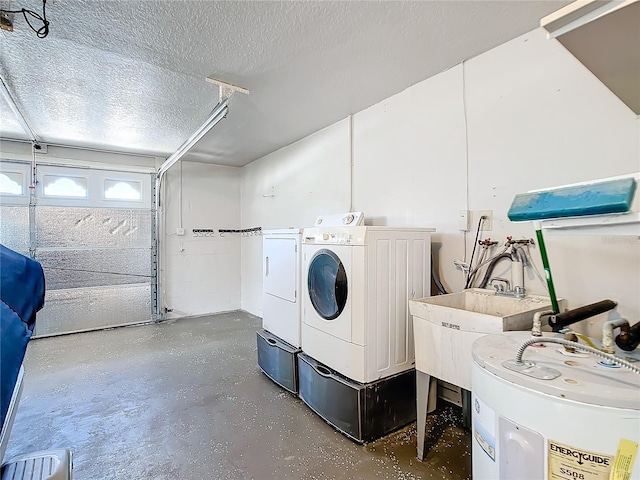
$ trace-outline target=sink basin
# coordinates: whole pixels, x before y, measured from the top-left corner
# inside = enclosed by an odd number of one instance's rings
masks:
[[[533,316],[536,311],[547,310],[551,309],[551,302],[548,297],[529,295],[523,298],[519,298],[496,295],[494,290],[474,288],[451,294],[429,297],[410,301],[410,312],[415,317],[419,317],[436,324],[457,330],[487,333],[498,333],[504,331],[531,329]]]
[[[493,290],[481,289],[469,289],[461,292],[413,300],[409,302],[410,312],[413,317],[416,366],[417,370],[468,390],[471,390],[472,342],[486,334],[531,329],[534,312],[552,309],[550,298],[542,296],[531,295],[521,298],[498,296]],[[562,308],[563,302],[559,301]]]

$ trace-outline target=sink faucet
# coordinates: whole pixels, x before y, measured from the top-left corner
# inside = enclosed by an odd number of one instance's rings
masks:
[[[516,286],[512,291],[510,282],[508,279],[500,277],[494,277],[490,280],[489,284],[493,286],[496,290],[496,295],[503,296],[508,296],[518,298],[525,298],[525,288],[521,286]],[[494,284],[494,282],[502,282],[505,284],[500,283]]]
[[[494,277],[490,280],[489,284],[494,286],[493,287],[496,289],[496,293],[504,294],[509,293],[511,292],[511,288],[510,281],[504,278],[500,277]],[[500,284],[493,285],[494,282],[504,282],[504,285]]]

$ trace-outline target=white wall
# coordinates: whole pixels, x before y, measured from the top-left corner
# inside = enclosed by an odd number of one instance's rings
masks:
[[[471,209],[492,209],[501,233],[536,238],[531,223],[514,224],[507,219],[506,213],[515,194],[530,190],[640,171],[640,137],[637,116],[557,42],[547,40],[543,30],[537,30],[470,61],[468,67],[469,145],[472,158],[469,171]],[[546,244],[557,294],[567,298],[571,308],[609,298],[619,302],[618,311],[634,323],[640,319],[640,251],[639,237],[580,236],[551,237],[547,235]],[[544,291],[540,282],[529,281],[539,294]],[[531,251],[540,268],[538,249]],[[600,335],[596,329],[585,329],[585,333]]]
[[[258,160],[243,168],[242,181],[242,228],[261,227],[265,229],[312,226],[318,215],[349,210],[351,177],[350,168],[350,132],[349,118]],[[242,309],[258,315],[262,315],[262,238],[258,236],[242,238]]]
[[[174,317],[212,313],[240,309],[240,298],[240,234],[218,235],[218,229],[240,229],[240,189],[241,171],[237,168],[186,162],[182,162],[182,183],[180,179],[180,163],[173,166],[167,173],[165,184],[165,202],[162,208],[165,226],[161,243],[164,252],[162,270],[163,307],[172,310],[167,316]],[[214,237],[195,237],[192,229],[215,229]],[[185,236],[178,236],[176,232],[179,225],[180,197],[182,189],[182,227],[185,231]]]
[[[458,233],[458,211],[466,208],[466,174],[464,114],[461,90],[462,84],[461,67],[456,67],[416,85],[354,116],[354,206],[365,213],[366,224],[400,226],[421,226],[437,228],[432,238],[434,262],[440,270],[450,269],[453,258],[463,258],[464,236]],[[462,290],[462,276],[450,271],[442,277],[455,290]]]
[[[344,212],[353,197],[353,210],[363,210],[369,224],[435,227],[434,254],[443,282],[452,292],[462,289],[462,274],[453,266],[453,260],[470,256],[479,210],[493,210],[494,229],[482,235],[503,242],[506,236],[536,238],[531,224],[514,224],[505,217],[514,195],[532,189],[634,172],[640,170],[640,137],[637,117],[555,40],[548,41],[540,28],[414,86],[353,116],[353,190],[339,189],[327,204],[313,195],[298,195],[270,210],[262,198],[280,172],[292,170],[303,161],[304,179],[340,178],[349,165],[349,126],[346,120],[325,131],[339,130],[345,134],[337,136],[315,134],[285,149],[261,159],[243,169],[242,226],[305,226],[319,213]],[[568,298],[571,308],[607,298],[620,302],[619,312],[632,320],[640,318],[637,294],[640,289],[640,245],[638,237],[571,237],[549,237],[547,247],[558,295]],[[261,311],[261,261],[259,240],[251,239],[251,245],[243,244],[242,308],[259,315]],[[307,161],[301,151],[323,152],[338,149],[339,139],[347,145],[339,162]],[[463,208],[473,211],[473,231],[466,235],[458,231],[457,212]],[[543,293],[546,286],[529,271],[525,281],[530,293]],[[539,250],[532,249],[532,255],[540,270]]]

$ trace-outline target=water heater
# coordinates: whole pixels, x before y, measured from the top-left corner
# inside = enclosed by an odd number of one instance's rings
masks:
[[[531,372],[518,372],[505,367],[503,363],[515,358],[518,347],[531,338],[528,332],[506,332],[479,338],[473,345],[472,388],[472,418],[473,428],[472,451],[474,480],[514,480],[537,479],[560,480],[640,480],[640,463],[637,453],[640,436],[640,375],[622,367],[602,362],[600,358],[578,352],[567,352],[563,346],[548,344],[544,347],[531,346],[524,351],[523,359],[540,367],[543,373],[530,377]],[[640,367],[639,351],[627,352],[619,350],[615,355]],[[551,337],[562,338],[560,334],[547,334]],[[560,373],[553,378],[547,372]]]

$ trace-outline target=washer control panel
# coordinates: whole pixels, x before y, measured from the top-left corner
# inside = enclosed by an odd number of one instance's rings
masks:
[[[349,212],[342,214],[335,214],[319,216],[314,223],[314,227],[323,227],[348,226],[362,226],[364,223],[364,216],[362,212]]]
[[[310,244],[352,245],[364,245],[366,231],[366,227],[336,227],[326,228],[317,227],[305,229],[303,236],[303,243]]]

